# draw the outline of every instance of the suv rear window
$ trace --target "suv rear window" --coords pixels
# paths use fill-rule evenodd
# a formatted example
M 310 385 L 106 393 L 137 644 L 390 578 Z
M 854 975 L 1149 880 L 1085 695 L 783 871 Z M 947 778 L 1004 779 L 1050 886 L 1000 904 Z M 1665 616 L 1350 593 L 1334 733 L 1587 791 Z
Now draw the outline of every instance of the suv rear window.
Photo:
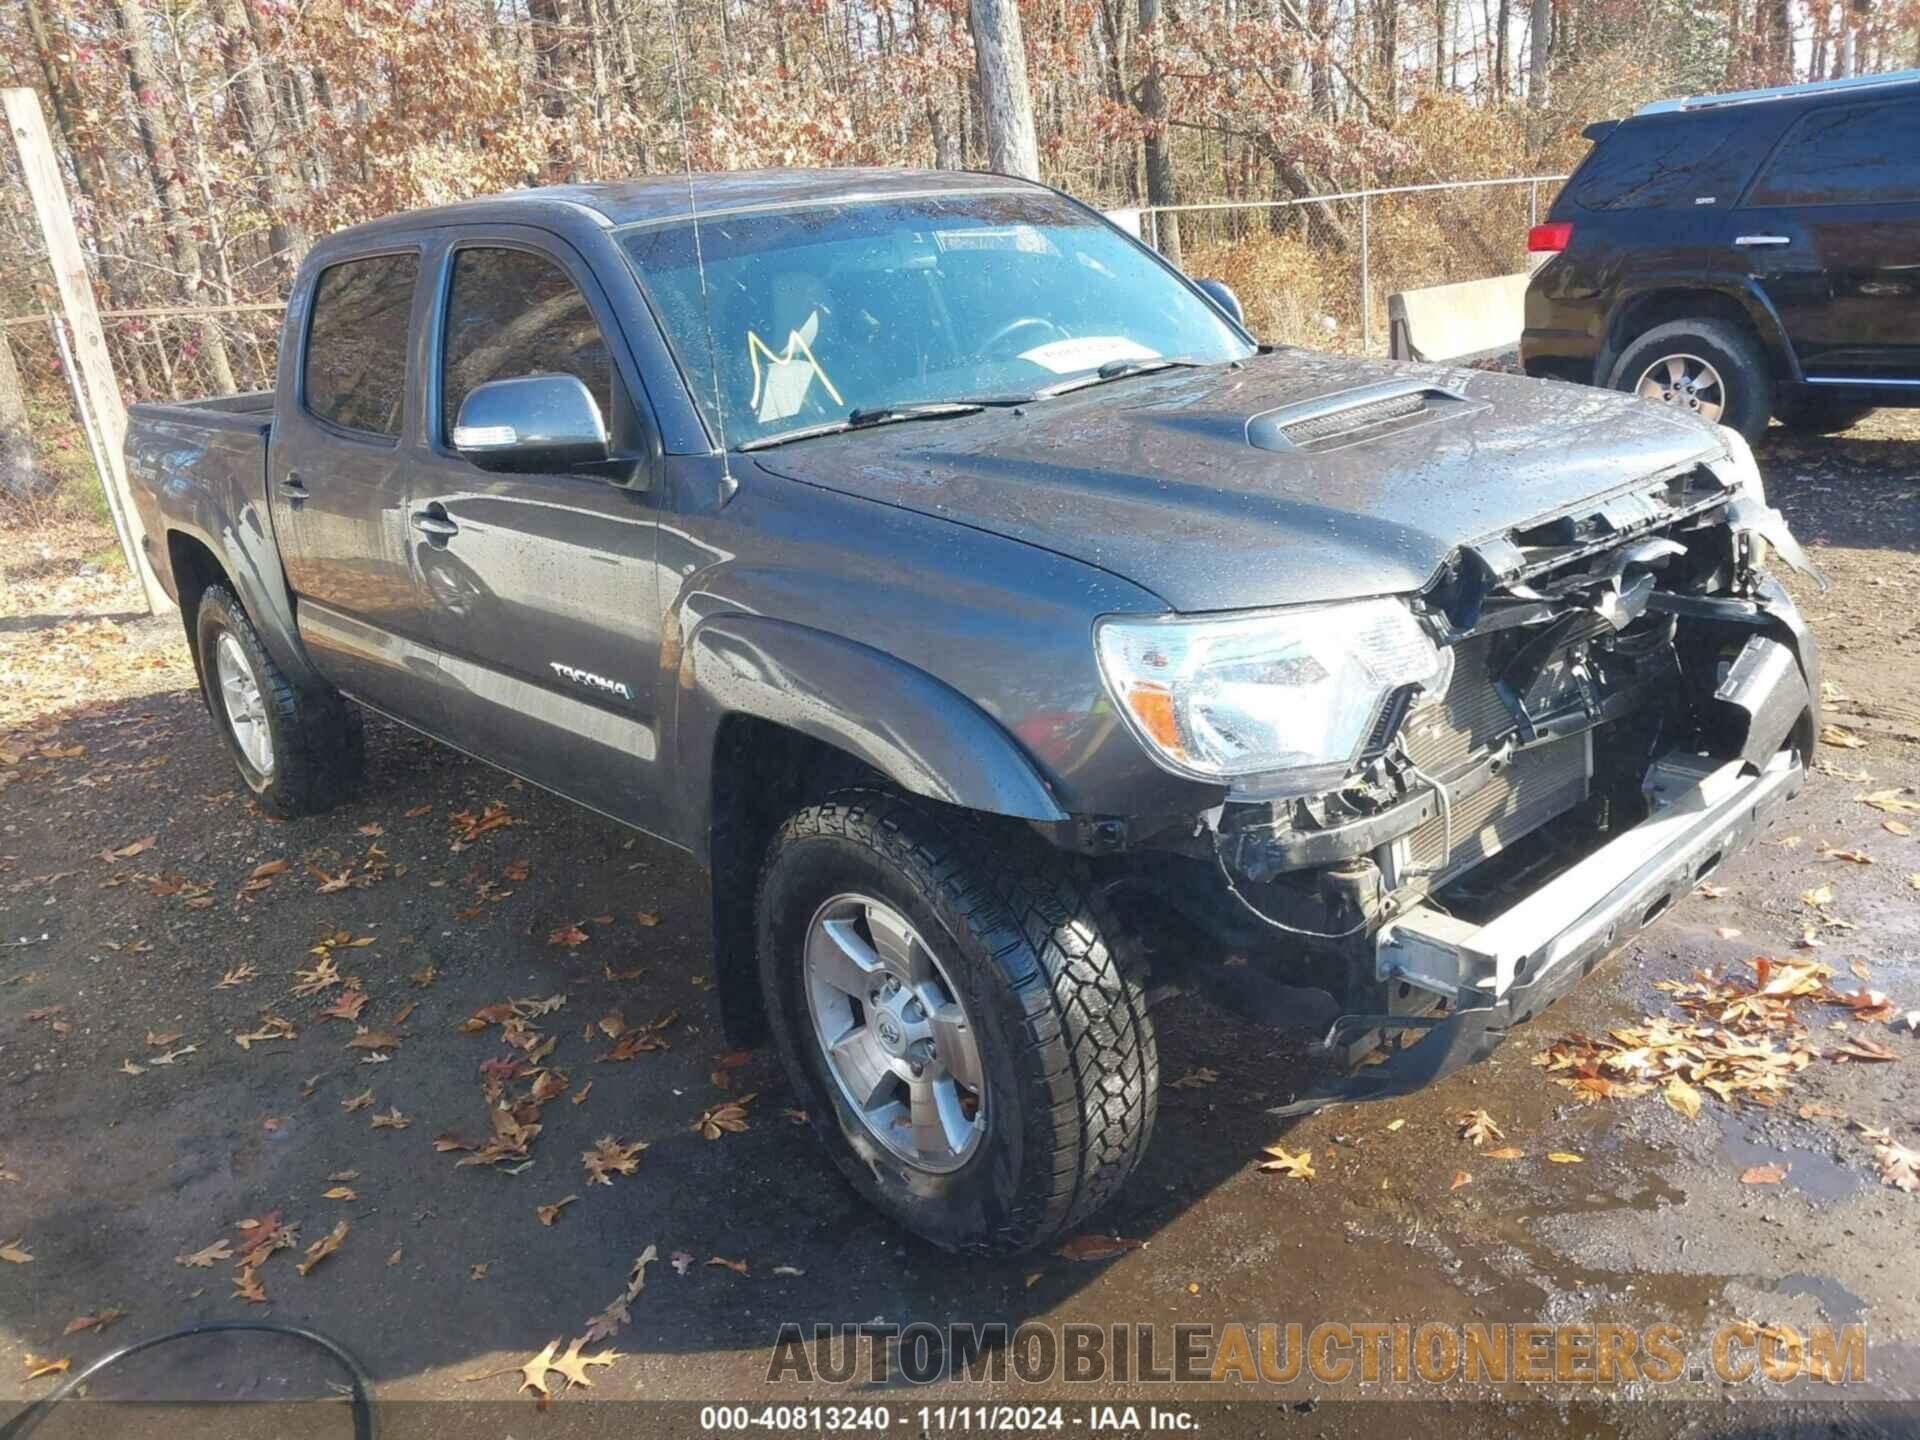
M 1651 117 L 1622 124 L 1598 143 L 1572 181 L 1573 199 L 1590 210 L 1681 208 L 1709 198 L 1727 205 L 1741 189 L 1752 164 L 1751 150 L 1742 133 L 1752 128 L 1734 114 L 1693 113 Z
M 1920 199 L 1920 101 L 1823 110 L 1804 116 L 1775 152 L 1748 203 L 1754 206 L 1897 203 Z
M 399 437 L 405 388 L 408 325 L 419 261 L 416 253 L 400 253 L 347 261 L 326 268 L 316 284 L 304 360 L 303 383 L 305 406 L 316 417 L 346 429 L 384 437 Z

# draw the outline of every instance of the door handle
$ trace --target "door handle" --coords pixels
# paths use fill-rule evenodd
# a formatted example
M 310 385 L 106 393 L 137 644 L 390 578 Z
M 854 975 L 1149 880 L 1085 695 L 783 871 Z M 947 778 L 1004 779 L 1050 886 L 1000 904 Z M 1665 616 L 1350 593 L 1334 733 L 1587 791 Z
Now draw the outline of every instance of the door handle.
M 442 513 L 437 514 L 430 511 L 414 512 L 411 518 L 413 527 L 435 541 L 444 541 L 459 533 L 459 526 Z
M 296 503 L 309 498 L 309 492 L 296 472 L 289 472 L 278 485 L 281 493 L 290 500 Z
M 1779 235 L 1741 235 L 1732 240 L 1735 247 L 1781 246 L 1792 243 L 1791 237 Z

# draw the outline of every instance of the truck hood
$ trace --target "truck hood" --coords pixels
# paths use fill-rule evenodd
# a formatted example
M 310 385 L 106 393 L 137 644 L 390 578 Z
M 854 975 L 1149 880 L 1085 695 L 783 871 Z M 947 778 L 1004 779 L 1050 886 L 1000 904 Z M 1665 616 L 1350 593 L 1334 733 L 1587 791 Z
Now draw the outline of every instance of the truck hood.
M 1633 483 L 1723 453 L 1712 427 L 1611 391 L 1484 371 L 1384 362 L 1285 349 L 1241 364 L 1126 379 L 1021 407 L 934 421 L 912 422 L 792 443 L 753 456 L 771 474 L 946 519 L 1047 549 L 1122 576 L 1184 613 L 1310 603 L 1420 590 L 1458 548 L 1564 512 Z

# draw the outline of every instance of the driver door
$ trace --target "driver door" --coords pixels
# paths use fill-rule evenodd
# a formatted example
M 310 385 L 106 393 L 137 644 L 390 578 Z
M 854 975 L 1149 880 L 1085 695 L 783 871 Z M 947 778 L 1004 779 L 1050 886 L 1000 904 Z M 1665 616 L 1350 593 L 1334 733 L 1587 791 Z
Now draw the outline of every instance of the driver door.
M 441 660 L 446 713 L 440 730 L 449 741 L 591 808 L 643 827 L 656 815 L 661 784 L 657 693 L 661 635 L 657 491 L 621 488 L 588 474 L 504 474 L 483 470 L 453 451 L 447 442 L 466 392 L 485 382 L 547 372 L 580 378 L 599 404 L 617 453 L 658 454 L 650 418 L 636 407 L 637 372 L 599 286 L 575 251 L 547 233 L 504 226 L 457 228 L 439 257 L 440 300 L 434 311 L 426 421 L 413 465 L 414 559 L 431 607 L 431 629 Z

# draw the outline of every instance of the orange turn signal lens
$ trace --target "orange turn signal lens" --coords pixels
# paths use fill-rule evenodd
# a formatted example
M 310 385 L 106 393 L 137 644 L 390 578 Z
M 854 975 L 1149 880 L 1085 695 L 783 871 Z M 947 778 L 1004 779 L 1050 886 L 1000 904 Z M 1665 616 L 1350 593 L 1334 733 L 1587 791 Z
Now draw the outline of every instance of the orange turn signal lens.
M 1153 741 L 1169 754 L 1178 757 L 1185 755 L 1185 747 L 1181 740 L 1175 714 L 1174 700 L 1171 692 L 1158 685 L 1136 685 L 1127 691 L 1127 702 L 1140 726 Z

